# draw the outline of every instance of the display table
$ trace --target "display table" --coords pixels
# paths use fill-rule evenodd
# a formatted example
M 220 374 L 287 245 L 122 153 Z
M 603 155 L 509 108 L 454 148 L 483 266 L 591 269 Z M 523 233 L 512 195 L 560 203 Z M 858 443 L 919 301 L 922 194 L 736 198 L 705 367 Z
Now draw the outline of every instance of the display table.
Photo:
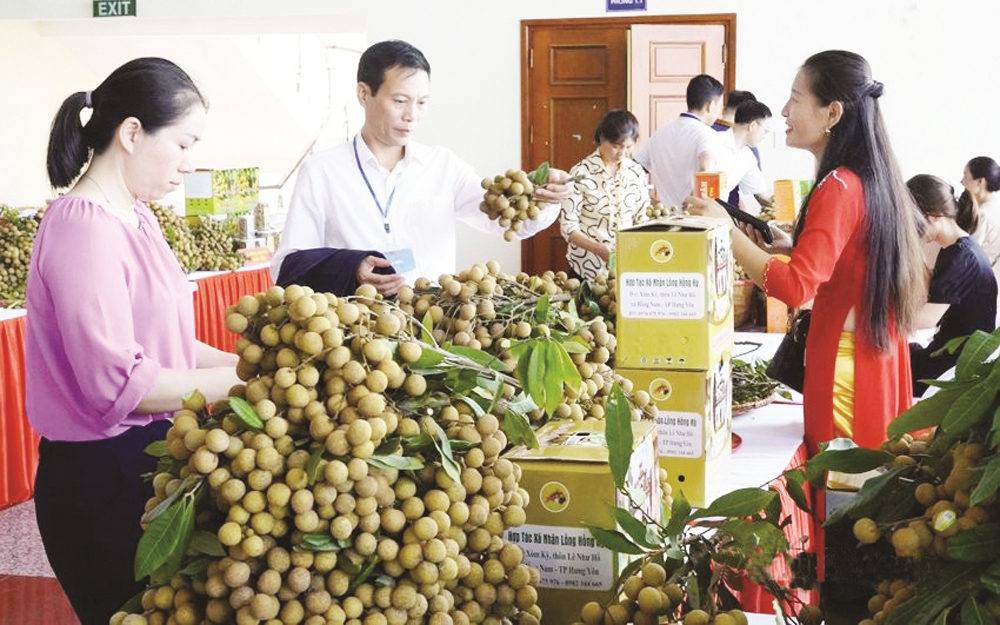
M 0 509 L 31 498 L 38 458 L 37 450 L 39 437 L 31 428 L 28 422 L 24 405 L 25 389 L 24 345 L 25 341 L 25 310 L 0 309 L 0 412 Z M 197 339 L 220 349 L 232 352 L 236 336 L 225 328 L 225 309 L 247 294 L 254 294 L 266 290 L 272 284 L 267 267 L 258 265 L 233 272 L 198 272 L 190 275 L 194 289 L 195 330 Z

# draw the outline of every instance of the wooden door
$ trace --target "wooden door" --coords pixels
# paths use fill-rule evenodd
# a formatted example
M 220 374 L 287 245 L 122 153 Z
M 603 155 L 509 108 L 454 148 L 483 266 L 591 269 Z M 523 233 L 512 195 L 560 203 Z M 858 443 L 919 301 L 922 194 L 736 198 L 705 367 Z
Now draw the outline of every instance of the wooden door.
M 522 168 L 529 171 L 543 161 L 566 171 L 594 149 L 593 129 L 608 110 L 633 107 L 629 99 L 630 66 L 629 36 L 631 30 L 638 25 L 716 25 L 722 29 L 724 65 L 719 75 L 712 71 L 729 90 L 735 82 L 735 14 L 609 18 L 587 18 L 552 20 L 527 20 L 521 22 L 522 66 Z M 557 223 L 522 243 L 522 270 L 531 274 L 539 274 L 547 270 L 567 269 L 566 246 Z M 674 31 L 679 44 L 692 41 L 692 32 Z M 658 109 L 664 117 L 671 112 L 658 104 Z M 691 56 L 690 47 L 679 46 L 687 56 Z M 655 71 L 662 72 L 666 67 L 654 63 Z M 692 65 L 685 57 L 683 64 L 686 68 Z
M 529 170 L 546 160 L 555 168 L 567 170 L 594 150 L 593 131 L 608 110 L 626 107 L 627 89 L 627 29 L 597 25 L 579 28 L 551 28 L 525 34 L 528 53 L 527 88 L 523 104 L 530 112 L 524 169 Z M 566 258 L 567 245 L 561 235 L 558 222 L 522 243 L 522 270 L 534 275 L 549 270 L 568 270 Z
M 659 127 L 675 119 L 686 110 L 686 89 L 690 79 L 699 74 L 707 74 L 725 82 L 725 27 L 718 24 L 697 25 L 663 24 L 638 24 L 631 27 L 632 79 L 630 94 L 631 109 L 640 122 L 640 138 L 646 139 Z

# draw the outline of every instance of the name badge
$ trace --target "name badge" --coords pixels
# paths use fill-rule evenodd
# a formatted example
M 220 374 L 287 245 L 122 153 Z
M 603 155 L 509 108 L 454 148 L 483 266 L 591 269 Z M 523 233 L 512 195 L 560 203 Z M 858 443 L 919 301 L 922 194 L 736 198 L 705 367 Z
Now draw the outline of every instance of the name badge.
M 415 261 L 412 249 L 407 248 L 405 249 L 395 250 L 383 252 L 387 260 L 389 260 L 395 270 L 399 274 L 406 274 L 416 269 Z

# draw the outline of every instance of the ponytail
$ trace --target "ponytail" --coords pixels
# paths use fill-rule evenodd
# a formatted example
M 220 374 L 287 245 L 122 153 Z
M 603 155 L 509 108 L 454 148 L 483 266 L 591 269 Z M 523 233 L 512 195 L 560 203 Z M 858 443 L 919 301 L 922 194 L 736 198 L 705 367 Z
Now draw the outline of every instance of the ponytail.
M 80 118 L 81 111 L 87 107 L 88 94 L 81 91 L 70 96 L 63 102 L 52 123 L 48 145 L 47 158 L 47 171 L 50 182 L 54 188 L 66 188 L 78 177 L 89 158 L 89 149 L 85 141 L 83 125 Z
M 967 233 L 972 234 L 977 230 L 980 220 L 981 211 L 972 198 L 968 190 L 964 190 L 957 201 L 957 213 L 955 220 L 958 226 Z

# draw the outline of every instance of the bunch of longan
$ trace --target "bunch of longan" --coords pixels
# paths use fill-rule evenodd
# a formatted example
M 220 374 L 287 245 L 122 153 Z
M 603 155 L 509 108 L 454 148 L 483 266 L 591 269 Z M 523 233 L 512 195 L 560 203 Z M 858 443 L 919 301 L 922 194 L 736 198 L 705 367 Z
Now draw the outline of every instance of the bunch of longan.
M 481 211 L 505 229 L 504 237 L 507 242 L 514 240 L 526 220 L 538 218 L 542 205 L 531 197 L 536 185 L 530 178 L 528 173 L 521 170 L 509 169 L 503 175 L 499 174 L 492 178 L 484 178 L 481 184 L 485 191 L 484 198 L 480 205 Z
M 240 334 L 238 374 L 246 383 L 233 389 L 261 419 L 260 428 L 251 428 L 233 412 L 213 418 L 196 404 L 178 413 L 166 439 L 175 468 L 156 474 L 149 511 L 184 485 L 185 477 L 202 475 L 209 494 L 198 513 L 196 530 L 214 535 L 224 554 L 211 560 L 201 575 L 175 575 L 169 586 L 175 590 L 170 602 L 164 585 L 150 587 L 142 599 L 146 622 L 182 622 L 180 613 L 211 623 L 247 623 L 278 618 L 282 623 L 428 624 L 507 623 L 537 625 L 542 617 L 536 602 L 538 573 L 524 563 L 522 549 L 503 538 L 506 528 L 524 524 L 528 493 L 519 487 L 520 467 L 500 455 L 508 443 L 497 415 L 475 413 L 467 402 L 449 396 L 439 381 L 416 371 L 428 346 L 413 339 L 406 315 L 363 286 L 355 297 L 340 298 L 295 285 L 243 298 L 227 312 L 227 327 Z
M 233 236 L 223 221 L 203 216 L 190 218 L 179 215 L 170 207 L 149 201 L 148 206 L 156 218 L 167 242 L 181 266 L 187 272 L 199 270 L 233 270 L 242 266 L 242 257 L 233 250 Z
M 22 215 L 20 210 L 8 206 L 0 205 L 0 307 L 15 307 L 24 305 L 27 275 L 34 237 L 45 209 L 39 209 L 31 214 Z

